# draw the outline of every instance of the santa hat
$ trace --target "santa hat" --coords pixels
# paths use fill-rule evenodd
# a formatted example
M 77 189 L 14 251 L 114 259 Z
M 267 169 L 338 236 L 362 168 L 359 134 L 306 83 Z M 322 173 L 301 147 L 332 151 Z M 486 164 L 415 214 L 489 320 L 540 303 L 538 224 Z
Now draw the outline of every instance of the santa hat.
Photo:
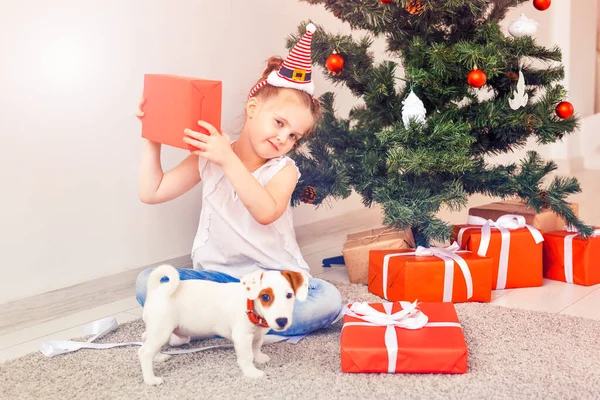
M 316 26 L 311 23 L 306 26 L 306 31 L 299 42 L 295 45 L 279 69 L 273 71 L 268 75 L 267 79 L 260 82 L 250 91 L 249 98 L 253 96 L 256 92 L 267 84 L 278 87 L 291 88 L 304 91 L 313 96 L 315 87 L 312 78 L 311 47 L 313 33 L 316 31 Z

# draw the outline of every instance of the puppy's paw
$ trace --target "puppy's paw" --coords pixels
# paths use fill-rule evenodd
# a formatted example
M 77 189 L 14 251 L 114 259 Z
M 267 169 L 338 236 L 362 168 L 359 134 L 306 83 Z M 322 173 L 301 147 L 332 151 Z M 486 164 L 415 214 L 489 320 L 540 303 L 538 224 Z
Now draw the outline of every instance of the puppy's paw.
M 263 353 L 259 353 L 255 355 L 254 360 L 256 363 L 260 364 L 264 364 L 269 362 L 270 361 L 270 357 L 267 355 Z
M 154 357 L 154 362 L 157 363 L 161 363 L 166 361 L 170 359 L 172 356 L 167 354 L 159 353 Z
M 175 347 L 184 346 L 182 345 L 189 344 L 191 340 L 191 337 L 187 336 L 180 336 L 173 333 L 172 333 L 169 340 L 169 345 Z
M 143 381 L 148 385 L 153 386 L 157 386 L 162 384 L 163 382 L 163 378 L 155 376 L 152 377 L 143 379 L 145 380 Z
M 245 376 L 249 378 L 254 379 L 262 378 L 265 374 L 265 372 L 260 370 L 256 368 L 249 368 L 243 371 L 243 372 Z

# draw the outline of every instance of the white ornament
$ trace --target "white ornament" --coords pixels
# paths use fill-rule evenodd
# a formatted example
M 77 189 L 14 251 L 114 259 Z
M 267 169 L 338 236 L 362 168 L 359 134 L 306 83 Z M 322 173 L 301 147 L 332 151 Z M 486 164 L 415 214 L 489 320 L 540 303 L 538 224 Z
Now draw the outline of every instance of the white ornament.
M 403 106 L 402 113 L 402 118 L 405 128 L 408 129 L 410 120 L 414 120 L 419 123 L 424 124 L 426 121 L 426 110 L 423 103 L 412 90 L 406 99 L 402 101 Z
M 525 84 L 524 77 L 521 70 L 519 70 L 519 78 L 517 84 L 517 90 L 513 92 L 513 97 L 508 100 L 510 107 L 514 110 L 516 110 L 527 105 L 528 99 L 528 95 L 525 91 Z
M 537 29 L 538 22 L 532 19 L 527 18 L 523 13 L 521 16 L 510 24 L 508 28 L 508 32 L 514 37 L 530 36 L 536 33 Z
M 492 100 L 496 97 L 496 93 L 492 87 L 489 85 L 487 85 L 483 87 L 474 91 L 477 98 L 479 102 L 483 102 Z
M 453 101 L 452 103 L 456 105 L 459 109 L 461 109 L 468 106 L 472 104 L 472 102 L 473 102 L 471 98 L 465 96 L 464 98 L 459 101 Z

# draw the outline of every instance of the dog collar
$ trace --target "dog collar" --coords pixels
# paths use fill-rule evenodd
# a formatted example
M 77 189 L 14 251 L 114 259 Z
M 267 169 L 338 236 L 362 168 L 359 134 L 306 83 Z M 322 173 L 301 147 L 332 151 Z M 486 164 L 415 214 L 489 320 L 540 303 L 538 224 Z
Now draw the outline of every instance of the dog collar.
M 262 317 L 257 314 L 254 309 L 254 304 L 253 300 L 247 299 L 247 311 L 246 311 L 249 321 L 255 325 L 265 328 L 268 328 L 269 326 L 266 320 Z

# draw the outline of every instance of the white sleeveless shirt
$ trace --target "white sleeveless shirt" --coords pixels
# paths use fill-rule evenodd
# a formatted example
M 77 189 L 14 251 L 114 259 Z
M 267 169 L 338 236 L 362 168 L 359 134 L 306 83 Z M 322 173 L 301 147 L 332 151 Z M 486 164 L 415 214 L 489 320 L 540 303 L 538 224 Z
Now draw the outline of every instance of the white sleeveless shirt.
M 194 269 L 219 271 L 238 278 L 259 268 L 265 269 L 288 270 L 307 273 L 310 278 L 309 268 L 300 251 L 295 235 L 291 206 L 289 203 L 282 216 L 271 224 L 263 225 L 255 220 L 238 197 L 233 187 L 226 177 L 222 168 L 216 164 L 200 157 L 199 162 L 199 169 L 203 184 L 202 205 L 197 233 L 193 243 L 192 256 Z M 297 168 L 294 161 L 285 155 L 268 161 L 251 174 L 264 187 L 274 175 L 287 165 L 293 165 Z

